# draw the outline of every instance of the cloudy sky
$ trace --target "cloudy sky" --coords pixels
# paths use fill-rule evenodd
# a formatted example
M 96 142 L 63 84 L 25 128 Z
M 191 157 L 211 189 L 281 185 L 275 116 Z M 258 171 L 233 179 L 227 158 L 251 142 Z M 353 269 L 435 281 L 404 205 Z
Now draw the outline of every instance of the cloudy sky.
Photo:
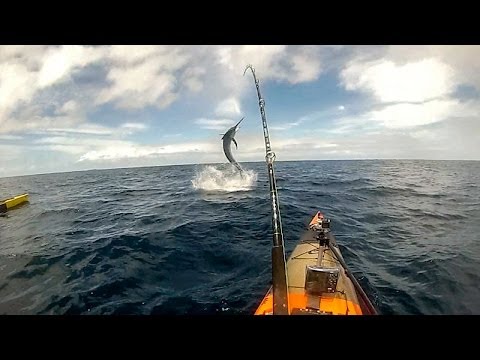
M 251 63 L 255 67 L 266 103 L 272 146 L 279 160 L 316 159 L 413 158 L 430 159 L 480 159 L 480 46 L 239 46 L 170 46 L 0 46 L 0 176 L 4 176 L 101 168 L 196 163 L 225 162 L 220 135 L 245 115 L 242 126 L 236 137 L 239 147 L 233 154 L 238 161 L 264 161 L 264 148 L 261 123 L 253 78 L 250 73 L 242 76 L 246 65 Z

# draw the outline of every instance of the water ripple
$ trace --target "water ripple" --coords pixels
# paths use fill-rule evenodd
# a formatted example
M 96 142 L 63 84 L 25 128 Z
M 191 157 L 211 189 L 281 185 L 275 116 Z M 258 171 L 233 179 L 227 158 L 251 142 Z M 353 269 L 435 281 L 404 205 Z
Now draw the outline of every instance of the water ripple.
M 0 179 L 3 198 L 23 192 L 30 192 L 30 203 L 0 218 L 0 314 L 252 314 L 270 284 L 271 229 L 268 181 L 263 163 L 242 164 L 252 176 L 246 185 L 237 181 L 230 189 L 220 189 L 234 174 L 216 181 L 214 168 L 201 165 L 108 170 L 29 176 Z M 480 166 L 478 162 L 384 160 L 378 161 L 332 161 L 276 162 L 279 196 L 287 251 L 291 251 L 314 212 L 319 209 L 332 219 L 332 227 L 344 257 L 366 291 L 383 314 L 480 314 L 480 243 L 477 238 L 480 231 Z

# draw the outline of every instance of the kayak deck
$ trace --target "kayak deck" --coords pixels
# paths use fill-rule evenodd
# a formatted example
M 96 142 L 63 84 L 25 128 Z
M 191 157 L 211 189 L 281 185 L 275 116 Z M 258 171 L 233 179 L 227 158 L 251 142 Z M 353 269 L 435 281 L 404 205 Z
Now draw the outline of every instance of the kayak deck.
M 2 200 L 0 202 L 0 213 L 5 212 L 24 203 L 29 201 L 29 199 L 28 194 L 22 194 L 8 199 Z
M 330 231 L 324 231 L 317 225 L 323 223 L 327 226 L 322 214 L 318 212 L 311 221 L 309 227 L 301 237 L 299 243 L 293 251 L 286 264 L 288 281 L 288 302 L 290 315 L 361 315 L 366 312 L 355 288 L 346 270 L 336 256 L 335 252 L 341 257 L 340 252 L 333 235 Z M 273 315 L 273 295 L 271 287 L 257 309 L 254 315 Z M 327 240 L 320 240 L 322 237 Z

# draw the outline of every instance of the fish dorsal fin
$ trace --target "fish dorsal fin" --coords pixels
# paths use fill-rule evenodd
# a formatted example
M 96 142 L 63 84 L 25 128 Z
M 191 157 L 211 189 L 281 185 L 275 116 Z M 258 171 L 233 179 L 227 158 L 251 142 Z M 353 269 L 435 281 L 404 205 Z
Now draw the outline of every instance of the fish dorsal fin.
M 235 144 L 237 149 L 238 149 L 238 145 L 235 139 L 233 137 L 232 140 Z

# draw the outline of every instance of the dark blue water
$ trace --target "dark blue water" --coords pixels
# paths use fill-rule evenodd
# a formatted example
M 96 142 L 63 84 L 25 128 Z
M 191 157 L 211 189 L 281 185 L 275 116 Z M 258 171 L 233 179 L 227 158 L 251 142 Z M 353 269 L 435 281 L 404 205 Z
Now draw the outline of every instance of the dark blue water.
M 226 193 L 198 191 L 192 185 L 192 180 L 204 165 L 105 170 L 5 178 L 0 178 L 0 198 L 26 192 L 30 193 L 30 203 L 0 217 L 0 314 L 252 314 L 270 285 L 270 207 L 266 169 L 264 163 L 244 163 L 244 167 L 259 173 L 252 190 Z M 277 162 L 276 169 L 287 252 L 292 250 L 299 236 L 315 211 L 321 210 L 332 219 L 332 227 L 345 259 L 382 314 L 480 314 L 480 162 L 387 160 L 371 161 Z

